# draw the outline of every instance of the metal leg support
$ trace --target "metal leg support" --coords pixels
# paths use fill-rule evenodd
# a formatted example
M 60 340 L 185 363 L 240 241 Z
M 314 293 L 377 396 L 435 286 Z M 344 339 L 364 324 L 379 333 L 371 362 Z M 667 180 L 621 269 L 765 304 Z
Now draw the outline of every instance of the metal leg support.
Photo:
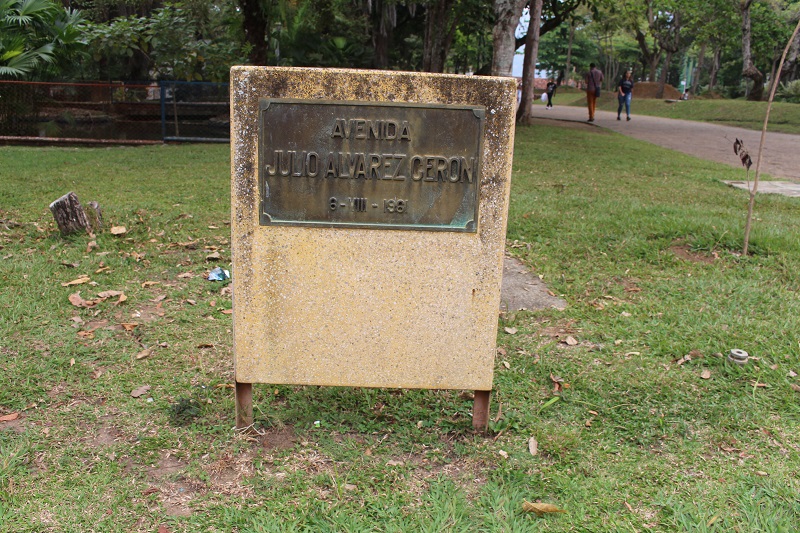
M 474 394 L 473 417 L 473 428 L 477 431 L 482 432 L 486 432 L 488 428 L 490 396 L 491 391 L 475 391 Z
M 241 430 L 250 427 L 253 423 L 252 390 L 252 384 L 236 382 L 235 387 L 236 417 L 236 428 Z

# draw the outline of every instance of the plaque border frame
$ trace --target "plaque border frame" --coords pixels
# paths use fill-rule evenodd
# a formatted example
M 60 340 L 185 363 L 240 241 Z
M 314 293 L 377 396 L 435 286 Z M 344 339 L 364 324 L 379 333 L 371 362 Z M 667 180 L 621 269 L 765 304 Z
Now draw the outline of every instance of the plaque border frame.
M 486 112 L 485 106 L 448 104 L 430 104 L 411 102 L 378 102 L 363 100 L 338 100 L 281 98 L 259 97 L 257 153 L 258 157 L 258 166 L 259 226 L 282 226 L 328 228 L 342 228 L 452 232 L 461 233 L 478 233 L 477 223 L 481 198 L 481 182 L 483 175 L 483 159 Z M 264 156 L 264 125 L 263 114 L 272 103 L 305 104 L 396 108 L 396 107 L 430 109 L 470 110 L 478 121 L 477 174 L 472 186 L 475 190 L 475 199 L 472 219 L 464 227 L 427 224 L 401 224 L 309 221 L 273 221 L 265 210 L 265 179 L 263 166 Z

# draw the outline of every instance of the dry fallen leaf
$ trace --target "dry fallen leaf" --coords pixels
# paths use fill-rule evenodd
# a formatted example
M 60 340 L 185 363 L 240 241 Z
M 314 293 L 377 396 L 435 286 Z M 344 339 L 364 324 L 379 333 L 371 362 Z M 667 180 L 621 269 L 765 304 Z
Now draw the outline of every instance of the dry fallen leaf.
M 196 305 L 196 301 L 192 299 L 187 299 L 186 302 L 187 303 L 193 306 Z
M 625 507 L 631 512 L 633 512 L 633 509 L 631 505 L 626 501 L 627 502 L 624 502 Z
M 104 291 L 98 294 L 98 297 L 103 299 L 103 300 L 114 297 L 120 297 L 113 305 L 117 305 L 127 300 L 127 296 L 121 291 L 111 290 L 107 290 L 109 291 Z
M 93 249 L 98 248 L 98 246 L 95 240 L 92 240 L 87 244 L 86 253 L 90 253 Z
M 791 384 L 790 385 L 791 389 L 795 391 L 796 392 L 800 393 L 800 385 L 798 385 L 793 383 Z
M 0 416 L 0 422 L 7 422 L 15 420 L 19 417 L 20 413 L 19 412 L 15 412 L 7 415 Z
M 511 335 L 513 335 L 517 333 L 517 328 L 513 327 L 505 327 L 504 330 L 507 333 Z
M 703 370 L 700 376 L 701 378 L 705 380 L 710 379 L 711 375 L 711 374 L 710 370 L 706 369 L 704 370 Z
M 571 336 L 567 336 L 564 342 L 568 345 L 570 346 L 574 346 L 578 344 L 578 342 L 575 338 Z
M 130 393 L 132 397 L 137 398 L 143 395 L 148 392 L 151 388 L 152 387 L 148 385 L 144 385 L 135 389 Z
M 82 284 L 86 283 L 90 281 L 89 277 L 84 275 L 78 278 L 68 282 L 61 283 L 61 286 L 65 287 L 69 286 Z
M 796 378 L 798 374 L 791 370 L 790 370 L 788 374 L 788 376 L 794 378 L 795 376 Z
M 561 509 L 554 505 L 546 503 L 532 503 L 525 501 L 523 504 L 523 511 L 528 512 L 533 512 L 537 514 L 537 516 L 541 516 L 547 513 L 566 513 L 566 511 Z
M 146 281 L 141 284 L 142 289 L 143 288 L 159 284 L 161 283 L 157 281 Z
M 531 437 L 528 443 L 528 447 L 529 451 L 532 456 L 536 456 L 538 452 L 538 442 L 535 437 Z
M 120 326 L 122 326 L 124 330 L 129 332 L 134 330 L 138 325 L 138 323 L 120 323 Z
M 505 450 L 499 450 L 498 453 L 501 456 L 506 459 L 508 459 L 509 455 Z
M 510 363 L 507 361 L 503 361 L 503 365 L 506 369 L 510 369 Z
M 91 331 L 80 331 L 76 333 L 79 337 L 87 339 L 93 339 L 95 334 Z
M 68 299 L 73 306 L 87 308 L 92 307 L 98 303 L 98 300 L 85 300 L 80 296 L 80 292 L 69 295 Z
M 208 255 L 204 258 L 208 261 L 218 261 L 222 259 L 220 253 L 218 252 L 214 252 Z
M 152 347 L 141 351 L 136 355 L 136 359 L 139 360 L 149 357 L 153 352 L 153 348 Z
M 179 275 L 178 273 L 177 278 L 182 279 L 186 279 L 194 277 L 194 274 L 191 272 L 185 272 L 180 274 Z
M 127 230 L 125 226 L 114 226 L 110 228 L 110 233 L 113 235 L 121 235 L 126 234 Z
M 222 309 L 221 312 L 223 314 L 229 315 L 232 314 L 233 310 L 231 309 Z
M 390 460 L 385 464 L 388 466 L 403 466 L 404 464 L 404 462 L 403 461 L 395 460 Z

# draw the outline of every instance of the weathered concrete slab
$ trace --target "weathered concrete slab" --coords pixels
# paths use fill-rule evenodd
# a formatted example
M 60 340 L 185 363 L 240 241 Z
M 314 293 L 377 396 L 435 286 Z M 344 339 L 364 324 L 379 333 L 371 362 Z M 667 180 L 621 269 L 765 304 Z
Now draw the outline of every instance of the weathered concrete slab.
M 770 194 L 778 194 L 791 197 L 800 197 L 800 183 L 784 181 L 759 181 L 758 189 L 757 193 Z M 733 187 L 748 191 L 752 190 L 753 182 L 751 181 L 749 187 L 747 181 L 725 181 L 723 182 Z
M 509 312 L 525 310 L 531 311 L 552 308 L 563 310 L 567 304 L 565 300 L 551 295 L 545 283 L 537 276 L 521 261 L 517 258 L 506 256 L 504 260 L 504 268 L 500 311 Z

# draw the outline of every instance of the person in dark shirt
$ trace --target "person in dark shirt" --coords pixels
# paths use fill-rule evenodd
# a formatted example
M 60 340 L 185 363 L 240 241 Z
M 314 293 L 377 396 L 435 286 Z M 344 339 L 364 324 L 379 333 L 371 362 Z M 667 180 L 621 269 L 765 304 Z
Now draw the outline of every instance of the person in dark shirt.
M 552 101 L 557 86 L 553 78 L 550 78 L 546 87 L 547 102 L 546 109 L 549 109 L 553 107 Z
M 627 121 L 631 121 L 630 112 L 630 107 L 632 96 L 632 92 L 634 84 L 631 71 L 626 71 L 618 85 L 618 102 L 619 100 L 617 120 L 621 120 L 621 113 L 624 104 L 626 111 Z

